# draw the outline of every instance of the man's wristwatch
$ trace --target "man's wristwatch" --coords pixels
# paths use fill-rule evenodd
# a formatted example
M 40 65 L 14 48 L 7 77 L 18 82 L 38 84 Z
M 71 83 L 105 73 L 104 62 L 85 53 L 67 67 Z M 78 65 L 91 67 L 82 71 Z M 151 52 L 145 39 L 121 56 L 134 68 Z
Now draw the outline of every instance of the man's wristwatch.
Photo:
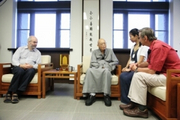
M 138 67 L 137 67 L 134 72 L 138 72 Z

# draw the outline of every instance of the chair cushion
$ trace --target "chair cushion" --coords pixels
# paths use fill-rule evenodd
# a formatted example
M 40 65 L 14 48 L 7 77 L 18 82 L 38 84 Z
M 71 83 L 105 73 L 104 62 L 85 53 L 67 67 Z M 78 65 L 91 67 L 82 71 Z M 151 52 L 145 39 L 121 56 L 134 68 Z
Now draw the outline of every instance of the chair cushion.
M 9 83 L 11 82 L 13 75 L 14 74 L 4 74 L 2 77 L 2 82 Z M 38 81 L 38 77 L 37 72 L 34 77 L 30 83 L 37 83 Z
M 52 62 L 51 61 L 51 56 L 49 55 L 41 55 L 41 63 L 44 64 Z
M 117 85 L 118 83 L 118 77 L 116 75 L 112 75 L 111 84 L 112 85 Z M 85 75 L 86 74 L 82 74 L 80 77 L 80 83 L 83 84 L 84 79 Z
M 83 73 L 86 73 L 87 69 L 91 66 L 90 65 L 91 56 L 83 56 L 83 70 L 82 68 Z
M 41 64 L 44 64 L 51 63 L 51 56 L 49 55 L 41 55 Z M 45 65 L 41 65 L 41 68 L 45 68 Z
M 166 101 L 166 86 L 162 86 L 160 87 L 148 87 L 148 92 L 155 96 L 164 101 Z

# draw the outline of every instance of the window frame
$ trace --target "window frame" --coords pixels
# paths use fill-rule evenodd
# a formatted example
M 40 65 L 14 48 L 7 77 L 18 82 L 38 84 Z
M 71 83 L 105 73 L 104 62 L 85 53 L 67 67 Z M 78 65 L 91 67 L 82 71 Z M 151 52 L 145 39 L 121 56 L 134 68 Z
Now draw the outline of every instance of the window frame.
M 165 16 L 165 21 L 167 24 L 165 27 L 165 30 L 164 30 L 166 34 L 165 34 L 167 39 L 164 40 L 164 42 L 168 43 L 168 35 L 169 37 L 168 29 L 168 16 L 169 6 L 169 2 L 130 2 L 114 1 L 113 4 L 113 22 L 114 20 L 114 14 L 123 14 L 123 35 L 124 39 L 123 44 L 123 48 L 128 48 L 128 44 L 130 41 L 128 39 L 128 33 L 129 35 L 128 26 L 128 14 L 132 13 L 137 14 L 143 14 L 148 13 L 150 16 L 150 26 L 156 33 L 155 26 L 155 15 L 158 14 L 164 14 Z M 114 21 L 113 23 L 113 28 L 112 32 L 113 38 L 112 37 L 113 41 L 112 47 L 114 48 L 114 30 L 115 32 L 114 25 Z M 118 47 L 117 49 L 119 49 Z
M 56 14 L 56 27 L 55 44 L 55 48 L 61 48 L 61 42 L 60 38 L 61 34 L 59 31 L 61 30 L 60 24 L 61 14 L 65 13 L 69 13 L 70 15 L 70 1 L 66 1 L 48 2 L 44 2 L 24 1 L 18 1 L 17 8 L 18 9 L 17 13 L 17 40 L 16 45 L 17 47 L 21 46 L 20 36 L 20 31 L 24 29 L 20 29 L 20 15 L 24 13 L 30 14 L 30 27 L 29 25 L 30 30 L 29 35 L 34 35 L 35 23 L 35 14 L 38 13 L 43 13 L 41 14 L 48 13 L 52 13 Z M 69 30 L 70 32 L 70 27 Z M 69 38 L 70 40 L 70 35 Z M 64 30 L 63 28 L 62 30 Z

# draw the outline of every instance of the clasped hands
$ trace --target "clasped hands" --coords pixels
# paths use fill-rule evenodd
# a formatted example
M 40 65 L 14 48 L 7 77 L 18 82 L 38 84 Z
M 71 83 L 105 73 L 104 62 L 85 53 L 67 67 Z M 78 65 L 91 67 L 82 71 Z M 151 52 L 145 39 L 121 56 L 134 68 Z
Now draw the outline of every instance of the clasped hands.
M 27 63 L 23 64 L 21 64 L 18 66 L 24 69 L 33 68 L 33 66 Z
M 123 72 L 127 71 L 125 72 L 134 71 L 135 71 L 138 66 L 138 64 L 136 63 L 131 63 L 131 65 L 130 63 L 128 67 L 124 67 L 122 70 Z

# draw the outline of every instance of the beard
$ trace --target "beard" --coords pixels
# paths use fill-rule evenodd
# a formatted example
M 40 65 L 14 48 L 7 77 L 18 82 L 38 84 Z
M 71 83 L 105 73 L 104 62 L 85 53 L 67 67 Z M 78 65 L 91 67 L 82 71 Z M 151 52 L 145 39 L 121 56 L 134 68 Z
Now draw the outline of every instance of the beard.
M 36 45 L 32 45 L 31 48 L 34 49 L 36 48 Z

